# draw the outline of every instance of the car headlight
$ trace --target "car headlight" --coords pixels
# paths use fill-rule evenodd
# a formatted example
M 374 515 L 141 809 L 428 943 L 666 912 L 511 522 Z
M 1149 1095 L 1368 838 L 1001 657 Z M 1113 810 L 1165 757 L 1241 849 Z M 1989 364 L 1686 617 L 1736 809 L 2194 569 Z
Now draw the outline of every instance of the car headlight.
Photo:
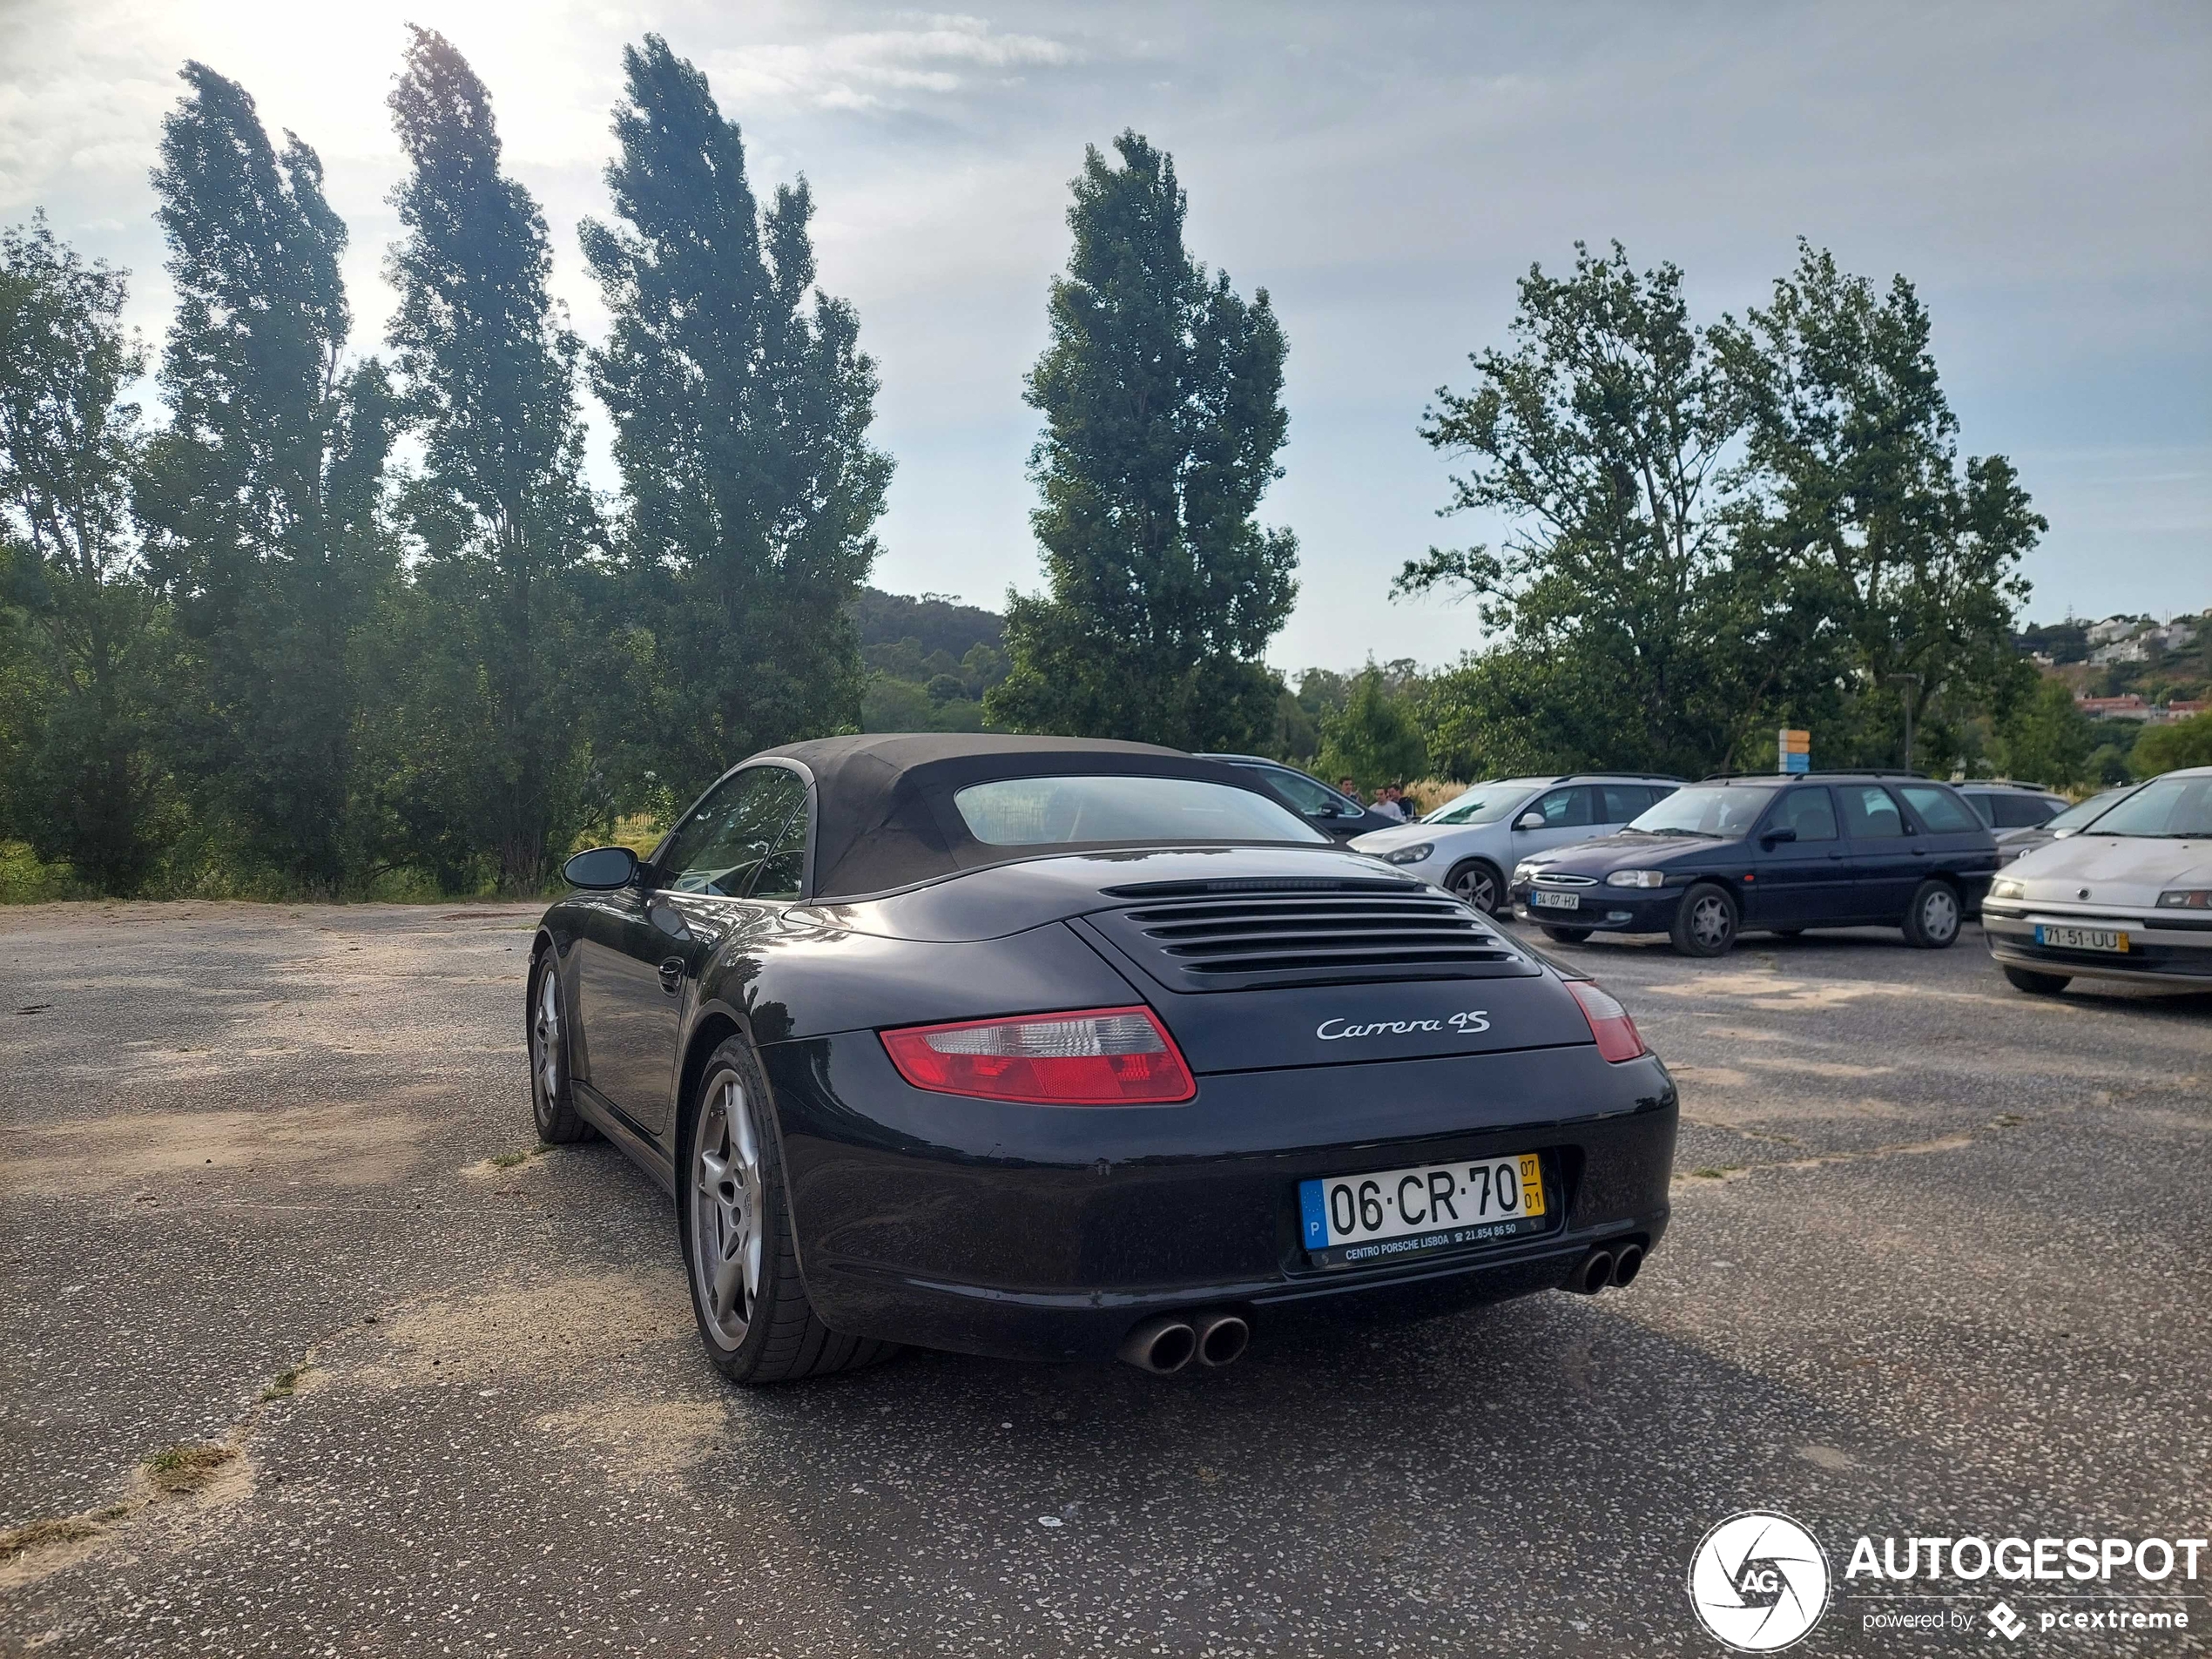
M 1523 885 L 1533 884 L 1541 867 L 1532 863 L 1523 862 L 1516 866 L 1513 873 L 1512 881 L 1514 885 Z
M 2157 900 L 2157 908 L 2212 909 L 2212 888 L 2168 890 L 2161 893 Z
M 2010 878 L 2000 878 L 1993 883 L 1990 892 L 1990 897 L 2000 899 L 2019 899 L 2025 897 L 2025 884 L 2020 880 Z
M 1405 865 L 1420 862 L 1429 858 L 1434 850 L 1433 843 L 1420 843 L 1391 850 L 1383 854 L 1385 860 L 1392 865 Z
M 1656 870 L 1615 870 L 1605 877 L 1606 886 L 1616 887 L 1656 888 L 1663 885 L 1664 873 Z

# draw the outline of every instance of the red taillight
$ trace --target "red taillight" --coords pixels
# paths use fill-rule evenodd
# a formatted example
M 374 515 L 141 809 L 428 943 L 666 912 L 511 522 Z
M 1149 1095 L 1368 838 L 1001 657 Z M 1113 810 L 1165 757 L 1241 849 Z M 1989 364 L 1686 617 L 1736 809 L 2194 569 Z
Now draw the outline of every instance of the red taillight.
M 908 1083 L 921 1089 L 1008 1102 L 1054 1105 L 1165 1104 L 1188 1101 L 1197 1093 L 1191 1074 L 1170 1037 L 1148 1008 L 1134 1007 L 1007 1017 L 884 1031 L 880 1038 L 895 1068 Z
M 1590 981 L 1567 981 L 1566 987 L 1577 1001 L 1584 1014 L 1602 1058 L 1612 1063 L 1635 1058 L 1647 1051 L 1631 1017 L 1621 1003 Z

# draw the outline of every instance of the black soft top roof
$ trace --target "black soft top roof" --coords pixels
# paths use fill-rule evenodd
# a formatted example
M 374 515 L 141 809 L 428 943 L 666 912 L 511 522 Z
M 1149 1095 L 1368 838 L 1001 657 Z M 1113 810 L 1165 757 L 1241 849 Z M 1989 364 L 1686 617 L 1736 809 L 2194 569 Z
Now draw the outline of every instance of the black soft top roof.
M 966 733 L 864 734 L 805 741 L 762 751 L 745 764 L 772 759 L 793 760 L 812 774 L 817 788 L 813 897 L 838 898 L 887 891 L 957 871 L 1039 854 L 1086 851 L 1098 844 L 1079 843 L 1034 847 L 992 846 L 974 840 L 951 800 L 953 792 L 976 782 L 1022 777 L 1095 774 L 1191 778 L 1228 785 L 1280 805 L 1264 786 L 1237 767 L 1156 745 L 1101 739 Z

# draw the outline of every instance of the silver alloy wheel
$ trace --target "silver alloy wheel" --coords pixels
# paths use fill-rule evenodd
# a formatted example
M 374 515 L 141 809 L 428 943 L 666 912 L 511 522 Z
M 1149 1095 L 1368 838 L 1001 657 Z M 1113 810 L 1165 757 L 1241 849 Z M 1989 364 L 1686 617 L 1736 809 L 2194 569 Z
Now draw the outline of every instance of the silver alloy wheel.
M 1449 891 L 1486 914 L 1494 913 L 1499 897 L 1495 880 L 1486 866 L 1476 864 L 1454 873 L 1448 881 Z
M 1922 902 L 1920 916 L 1921 929 L 1925 937 L 1936 943 L 1946 943 L 1956 935 L 1960 925 L 1959 906 L 1956 896 L 1946 886 L 1928 894 Z
M 531 1032 L 532 1058 L 540 1091 L 539 1112 L 547 1116 L 557 1109 L 560 1096 L 563 1045 L 556 969 L 550 962 L 541 975 L 537 1003 Z
M 743 1088 L 735 1074 L 724 1071 L 712 1081 L 698 1114 L 692 1137 L 691 1253 L 695 1289 L 702 1316 L 723 1346 L 734 1349 L 744 1341 L 758 1300 L 764 1253 L 765 1187 L 758 1140 Z
M 1726 900 L 1718 893 L 1708 893 L 1698 896 L 1690 911 L 1689 930 L 1693 939 L 1702 947 L 1716 951 L 1727 945 L 1732 931 Z

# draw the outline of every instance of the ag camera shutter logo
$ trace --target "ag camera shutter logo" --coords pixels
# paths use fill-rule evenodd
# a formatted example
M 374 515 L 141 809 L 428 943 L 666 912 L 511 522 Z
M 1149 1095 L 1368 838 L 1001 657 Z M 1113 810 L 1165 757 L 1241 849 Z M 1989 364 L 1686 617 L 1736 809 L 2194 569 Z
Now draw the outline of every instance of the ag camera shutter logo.
M 1746 1511 L 1725 1518 L 1707 1533 L 1693 1554 L 1687 1585 L 1693 1608 L 1706 1629 L 1726 1647 L 1741 1652 L 1764 1653 L 1784 1649 L 1811 1632 L 1824 1615 L 1830 1599 L 1831 1575 L 1824 1554 L 1809 1532 L 1789 1517 L 1770 1512 Z

